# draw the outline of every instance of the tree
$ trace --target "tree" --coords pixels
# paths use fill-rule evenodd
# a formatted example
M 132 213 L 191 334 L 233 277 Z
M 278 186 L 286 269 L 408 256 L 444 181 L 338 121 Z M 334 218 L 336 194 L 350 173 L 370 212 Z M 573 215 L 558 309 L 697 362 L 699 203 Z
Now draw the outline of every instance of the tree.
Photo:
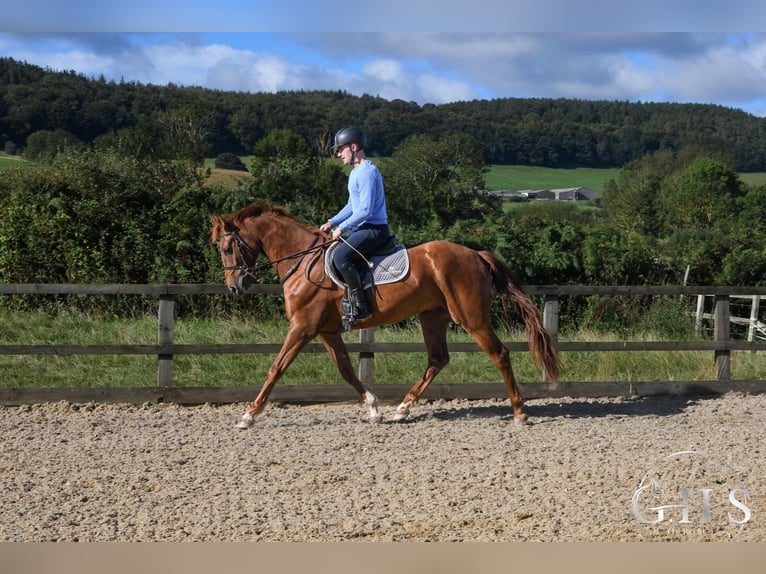
M 210 150 L 209 139 L 214 127 L 214 118 L 212 108 L 207 103 L 200 100 L 190 98 L 179 102 L 172 108 L 158 115 L 158 120 L 165 128 L 176 158 L 181 159 L 189 159 L 200 165 Z
M 24 150 L 24 157 L 32 161 L 43 162 L 51 162 L 59 153 L 83 148 L 84 144 L 80 141 L 72 134 L 64 130 L 40 130 L 30 135 Z
M 170 159 L 175 156 L 171 153 L 171 141 L 167 138 L 167 133 L 161 124 L 153 119 L 142 117 L 136 126 L 109 132 L 98 137 L 94 143 L 95 149 L 105 152 L 111 150 L 124 156 L 139 159 Z
M 671 234 L 680 228 L 691 227 L 709 228 L 717 221 L 727 219 L 733 215 L 737 198 L 743 195 L 743 185 L 735 171 L 723 162 L 712 157 L 698 159 L 663 182 L 660 203 L 663 215 L 663 221 L 666 234 Z
M 253 149 L 256 144 L 265 134 L 261 114 L 259 108 L 253 100 L 247 100 L 237 109 L 230 115 L 228 127 L 230 131 L 237 139 L 244 149 L 249 150 Z
M 401 228 L 415 228 L 430 227 L 434 232 L 441 233 L 459 220 L 483 220 L 486 214 L 499 211 L 501 206 L 497 198 L 483 192 L 486 169 L 479 145 L 465 134 L 453 134 L 438 140 L 425 136 L 413 136 L 395 150 L 390 159 L 381 166 L 384 177 L 390 219 Z
M 657 204 L 660 187 L 664 174 L 662 169 L 657 169 L 664 160 L 670 160 L 670 154 L 666 152 L 663 157 L 655 156 L 632 162 L 622 170 L 617 181 L 609 180 L 605 187 L 602 198 L 602 205 L 612 225 L 627 235 L 654 235 L 659 225 L 657 212 L 658 208 Z
M 347 193 L 345 189 L 346 182 L 345 174 L 337 161 L 313 156 L 307 142 L 299 135 L 289 130 L 280 129 L 272 131 L 255 145 L 251 169 L 255 181 L 251 186 L 251 195 L 287 207 L 294 215 L 307 221 L 322 222 L 344 204 Z
M 724 254 L 722 264 L 715 281 L 725 284 L 734 285 L 762 285 L 766 280 L 766 183 L 752 188 L 744 196 L 737 198 L 737 212 L 736 217 L 730 219 L 729 233 L 727 237 L 730 247 L 729 253 Z

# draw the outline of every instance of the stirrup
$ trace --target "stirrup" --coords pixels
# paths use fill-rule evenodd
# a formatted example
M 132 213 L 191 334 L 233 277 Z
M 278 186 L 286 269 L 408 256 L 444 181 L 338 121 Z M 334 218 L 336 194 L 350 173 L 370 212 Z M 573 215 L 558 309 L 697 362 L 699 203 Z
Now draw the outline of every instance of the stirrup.
M 360 307 L 357 305 L 356 298 L 347 293 L 343 297 L 341 302 L 342 310 L 342 323 L 344 331 L 350 331 L 354 323 L 357 321 L 365 319 L 372 315 L 371 309 L 366 305 L 364 309 L 367 313 L 360 313 Z
M 373 313 L 369 312 L 364 315 L 343 315 L 342 320 L 343 330 L 347 332 L 352 330 L 352 325 L 358 321 L 363 320 L 369 318 Z

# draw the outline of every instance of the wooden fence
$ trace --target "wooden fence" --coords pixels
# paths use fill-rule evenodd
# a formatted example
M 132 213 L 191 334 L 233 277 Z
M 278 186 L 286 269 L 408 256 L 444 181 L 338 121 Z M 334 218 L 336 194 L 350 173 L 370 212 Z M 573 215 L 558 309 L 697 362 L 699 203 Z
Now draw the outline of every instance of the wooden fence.
M 766 392 L 766 380 L 731 381 L 730 356 L 732 351 L 766 351 L 766 341 L 735 341 L 730 338 L 730 298 L 742 293 L 758 296 L 766 295 L 765 287 L 641 286 L 525 286 L 530 295 L 543 297 L 543 321 L 561 353 L 580 351 L 608 352 L 621 351 L 711 351 L 714 374 L 710 381 L 552 382 L 545 381 L 520 385 L 526 398 L 565 396 L 611 396 L 720 393 L 729 391 Z M 55 400 L 121 402 L 227 403 L 251 400 L 257 391 L 253 386 L 189 388 L 173 385 L 173 356 L 188 354 L 277 353 L 282 342 L 263 344 L 174 344 L 174 298 L 179 296 L 228 294 L 224 285 L 182 284 L 147 285 L 129 284 L 0 284 L 0 295 L 127 295 L 156 296 L 158 300 L 158 343 L 154 345 L 0 345 L 0 355 L 153 355 L 157 357 L 157 387 L 123 388 L 0 388 L 0 404 L 12 405 Z M 644 341 L 558 342 L 560 301 L 563 296 L 603 296 L 709 296 L 714 298 L 714 330 L 712 340 L 648 342 Z M 374 357 L 376 353 L 425 352 L 423 343 L 375 343 L 373 329 L 361 330 L 359 343 L 348 343 L 349 352 L 359 354 L 359 376 L 366 385 L 374 386 Z M 277 385 L 272 397 L 275 401 L 318 402 L 352 399 L 354 393 L 348 385 Z M 505 396 L 503 384 L 452 384 L 440 382 L 427 390 L 429 398 L 488 398 Z M 378 386 L 374 390 L 382 400 L 398 400 L 410 388 L 411 384 Z M 248 294 L 281 294 L 280 285 L 252 285 Z M 450 352 L 481 352 L 476 343 L 450 343 Z M 311 343 L 302 351 L 308 353 L 327 352 L 320 343 Z M 505 345 L 512 351 L 528 351 L 527 343 L 510 342 Z

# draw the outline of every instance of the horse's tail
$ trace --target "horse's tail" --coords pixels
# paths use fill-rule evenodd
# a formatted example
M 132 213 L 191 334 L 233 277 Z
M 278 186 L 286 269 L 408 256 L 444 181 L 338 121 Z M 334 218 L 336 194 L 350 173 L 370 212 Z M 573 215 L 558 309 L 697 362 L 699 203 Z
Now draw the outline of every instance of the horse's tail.
M 536 366 L 544 371 L 546 377 L 554 382 L 558 379 L 561 369 L 558 352 L 550 335 L 545 329 L 540 311 L 523 289 L 522 285 L 507 266 L 489 251 L 478 251 L 479 255 L 488 265 L 491 271 L 494 288 L 501 300 L 504 309 L 506 309 L 510 301 L 516 304 L 520 310 L 528 332 L 530 353 Z

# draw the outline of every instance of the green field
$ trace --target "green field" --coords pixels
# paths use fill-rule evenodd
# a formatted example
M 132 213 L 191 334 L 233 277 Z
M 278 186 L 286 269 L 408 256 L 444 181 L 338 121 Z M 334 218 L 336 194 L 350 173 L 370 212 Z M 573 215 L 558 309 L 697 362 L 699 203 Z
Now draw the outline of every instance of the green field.
M 766 173 L 760 172 L 755 173 L 740 173 L 739 175 L 743 182 L 749 185 L 754 186 L 764 184 L 766 184 Z
M 487 189 L 491 190 L 547 189 L 578 187 L 586 187 L 603 193 L 605 183 L 610 179 L 618 179 L 621 170 L 617 168 L 604 169 L 586 168 L 563 169 L 528 166 L 518 166 L 492 165 L 486 177 Z M 762 172 L 755 173 L 740 173 L 739 175 L 743 182 L 749 185 L 757 185 L 766 184 L 766 173 Z
M 0 171 L 7 168 L 18 167 L 27 163 L 18 156 L 10 156 L 1 152 L 0 153 Z
M 604 169 L 584 168 L 563 169 L 515 165 L 493 165 L 485 178 L 488 190 L 554 189 L 559 188 L 585 187 L 602 192 L 606 181 L 610 179 L 616 179 L 620 172 L 619 168 Z

